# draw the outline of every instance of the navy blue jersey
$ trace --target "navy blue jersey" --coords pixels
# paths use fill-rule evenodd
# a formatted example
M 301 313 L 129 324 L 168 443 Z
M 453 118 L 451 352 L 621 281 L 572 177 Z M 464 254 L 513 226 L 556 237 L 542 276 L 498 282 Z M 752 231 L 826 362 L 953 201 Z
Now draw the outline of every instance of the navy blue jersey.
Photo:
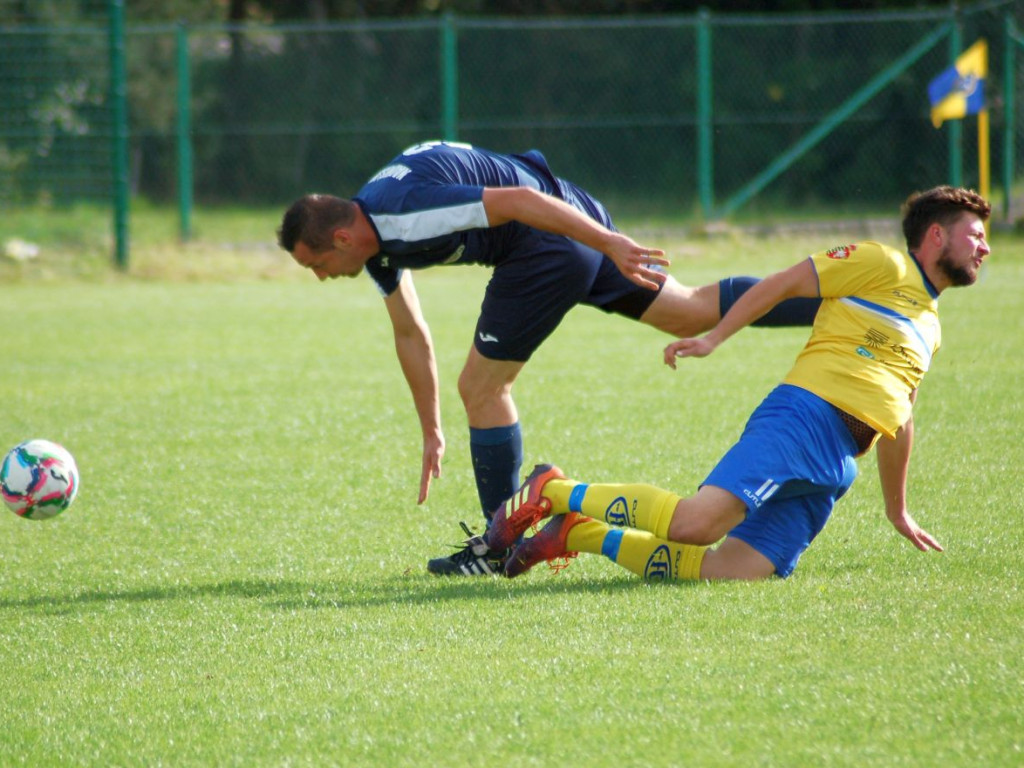
M 500 264 L 509 247 L 509 228 L 525 226 L 514 222 L 495 228 L 489 227 L 482 200 L 484 187 L 529 187 L 564 200 L 610 228 L 611 222 L 603 206 L 584 191 L 552 174 L 543 155 L 535 150 L 519 155 L 504 155 L 458 143 L 430 142 L 408 148 L 370 179 L 353 199 L 360 207 L 374 229 L 381 244 L 380 252 L 367 262 L 366 270 L 384 295 L 396 290 L 403 268 L 422 268 L 440 264 Z

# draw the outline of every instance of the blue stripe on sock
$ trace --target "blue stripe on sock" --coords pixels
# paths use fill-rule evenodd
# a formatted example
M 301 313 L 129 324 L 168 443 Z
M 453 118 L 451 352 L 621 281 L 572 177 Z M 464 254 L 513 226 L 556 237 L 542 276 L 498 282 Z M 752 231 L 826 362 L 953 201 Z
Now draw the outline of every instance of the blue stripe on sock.
M 583 508 L 581 508 L 584 496 L 588 487 L 588 484 L 579 484 L 574 487 L 570 494 L 568 504 L 570 512 L 581 512 Z
M 624 533 L 623 529 L 612 529 L 606 535 L 602 543 L 602 554 L 614 562 L 616 562 Z

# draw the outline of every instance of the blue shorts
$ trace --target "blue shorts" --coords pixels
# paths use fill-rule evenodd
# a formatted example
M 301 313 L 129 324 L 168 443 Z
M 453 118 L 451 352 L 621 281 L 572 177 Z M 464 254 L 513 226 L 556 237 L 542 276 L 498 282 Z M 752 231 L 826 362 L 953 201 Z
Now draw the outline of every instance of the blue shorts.
M 474 336 L 474 344 L 479 354 L 491 359 L 525 362 L 559 324 L 568 311 L 578 304 L 594 306 L 608 312 L 639 319 L 661 291 L 641 287 L 628 280 L 606 256 L 569 238 L 538 230 L 512 221 L 501 228 L 506 239 L 506 254 L 495 267 L 484 297 Z M 609 228 L 614 229 L 607 212 L 600 203 L 564 181 L 562 193 L 569 201 Z
M 779 576 L 786 577 L 793 571 L 801 555 L 825 525 L 836 501 L 846 493 L 857 475 L 856 443 L 833 406 L 815 395 L 798 387 L 783 384 L 775 388 L 752 414 L 739 441 L 724 456 L 702 484 L 723 488 L 747 504 L 747 517 L 728 534 L 743 541 L 772 561 Z

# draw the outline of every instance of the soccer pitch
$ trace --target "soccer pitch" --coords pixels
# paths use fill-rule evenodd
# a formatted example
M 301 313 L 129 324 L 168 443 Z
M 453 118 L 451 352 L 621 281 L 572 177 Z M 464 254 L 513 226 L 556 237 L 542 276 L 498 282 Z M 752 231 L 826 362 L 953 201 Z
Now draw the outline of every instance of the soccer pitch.
M 2 351 L 0 450 L 37 436 L 61 442 L 74 453 L 81 471 L 81 493 L 70 511 L 50 523 L 0 516 L 0 765 L 347 766 L 497 765 L 685 766 L 1018 766 L 1024 759 L 1024 609 L 1021 511 L 1024 241 L 999 236 L 978 285 L 942 294 L 943 345 L 918 397 L 910 487 L 911 512 L 947 549 L 943 554 L 918 552 L 886 523 L 872 456 L 861 461 L 861 476 L 790 579 L 751 584 L 647 584 L 600 557 L 581 557 L 560 575 L 539 567 L 519 580 L 430 578 L 424 563 L 461 539 L 458 520 L 480 524 L 456 382 L 488 273 L 478 268 L 435 269 L 416 278 L 436 346 L 448 445 L 443 474 L 426 505 L 416 507 L 420 459 L 419 429 L 379 298 L 369 281 L 88 279 L 0 282 Z M 738 435 L 747 415 L 786 371 L 806 337 L 806 330 L 744 330 L 708 360 L 683 362 L 675 373 L 660 363 L 666 337 L 644 327 L 579 308 L 534 357 L 516 386 L 528 463 L 551 460 L 582 481 L 644 481 L 688 494 Z M 665 242 L 680 281 L 697 284 L 731 274 L 764 274 L 844 238 Z

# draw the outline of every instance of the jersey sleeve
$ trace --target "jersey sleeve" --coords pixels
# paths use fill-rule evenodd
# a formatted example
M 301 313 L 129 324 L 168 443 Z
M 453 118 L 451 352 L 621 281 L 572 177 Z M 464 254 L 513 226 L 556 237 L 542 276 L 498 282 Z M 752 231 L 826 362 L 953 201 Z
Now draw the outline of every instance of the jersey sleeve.
M 818 278 L 821 298 L 837 298 L 870 294 L 894 282 L 901 267 L 879 243 L 863 242 L 828 249 L 812 255 L 810 259 Z
M 401 279 L 403 270 L 399 268 L 384 267 L 377 259 L 372 259 L 366 263 L 366 271 L 376 286 L 381 295 L 385 297 L 390 295 L 397 289 Z
M 483 202 L 483 186 L 444 184 L 432 182 L 399 181 L 385 179 L 376 183 L 390 187 L 372 191 L 378 194 L 380 201 L 371 208 L 368 214 L 377 230 L 382 241 L 413 242 L 427 240 L 474 228 L 488 228 L 489 224 Z

